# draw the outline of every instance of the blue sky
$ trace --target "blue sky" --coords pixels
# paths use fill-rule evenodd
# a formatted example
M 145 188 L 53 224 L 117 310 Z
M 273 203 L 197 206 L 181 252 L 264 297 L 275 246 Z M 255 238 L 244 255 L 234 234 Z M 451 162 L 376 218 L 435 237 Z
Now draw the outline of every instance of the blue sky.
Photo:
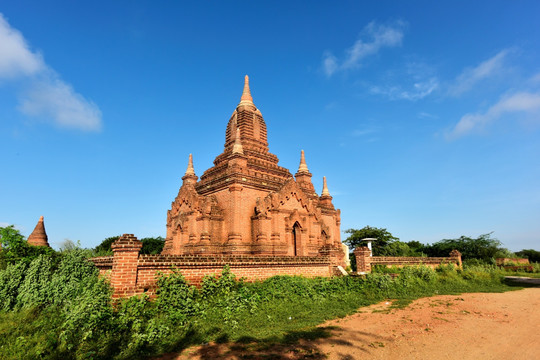
M 166 213 L 181 184 L 189 153 L 193 153 L 196 173 L 200 176 L 223 149 L 226 122 L 240 99 L 244 75 L 249 74 L 252 94 L 267 123 L 270 149 L 293 174 L 297 169 L 302 148 L 318 192 L 326 175 L 335 206 L 342 210 L 342 230 L 368 225 L 386 228 L 404 241 L 416 240 L 427 243 L 463 235 L 474 236 L 490 232 L 512 250 L 540 247 L 540 34 L 538 1 L 379 1 L 170 2 L 160 1 L 19 1 L 0 4 L 0 154 L 2 162 L 0 181 L 0 225 L 15 224 L 27 237 L 43 214 L 51 245 L 59 246 L 64 239 L 79 240 L 84 247 L 93 247 L 107 237 L 130 232 L 139 237 L 165 235 Z

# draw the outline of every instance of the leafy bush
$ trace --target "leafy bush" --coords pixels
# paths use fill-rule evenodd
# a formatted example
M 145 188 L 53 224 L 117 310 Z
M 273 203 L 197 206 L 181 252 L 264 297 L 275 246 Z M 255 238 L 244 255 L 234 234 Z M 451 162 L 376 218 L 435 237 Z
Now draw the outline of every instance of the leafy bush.
M 17 303 L 17 299 L 19 294 L 19 290 L 24 280 L 28 266 L 27 262 L 20 262 L 14 265 L 10 265 L 5 269 L 0 271 L 0 310 L 7 311 L 14 309 Z
M 201 292 L 202 299 L 206 304 L 206 310 L 213 310 L 207 312 L 207 317 L 216 318 L 233 327 L 238 325 L 237 317 L 239 313 L 247 309 L 249 312 L 253 312 L 257 307 L 258 296 L 241 280 L 236 282 L 236 276 L 230 271 L 230 267 L 226 264 L 220 276 L 212 275 L 203 277 Z
M 31 262 L 28 268 L 25 272 L 24 280 L 18 289 L 18 293 L 16 301 L 16 308 L 32 308 L 46 305 L 52 303 L 51 291 L 52 289 L 51 279 L 53 271 L 53 263 L 50 257 L 41 255 Z
M 184 277 L 179 270 L 174 270 L 170 275 L 159 274 L 157 282 L 157 293 L 156 306 L 158 310 L 175 322 L 178 322 L 182 324 L 186 323 L 187 319 L 194 316 L 200 315 L 202 311 L 199 292 L 196 287 L 188 285 Z

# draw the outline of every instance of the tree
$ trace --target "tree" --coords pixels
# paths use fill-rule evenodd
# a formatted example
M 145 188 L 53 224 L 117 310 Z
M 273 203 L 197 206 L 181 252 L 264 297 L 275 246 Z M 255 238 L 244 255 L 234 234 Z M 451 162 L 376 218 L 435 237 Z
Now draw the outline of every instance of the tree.
M 159 236 L 157 237 L 149 237 L 141 239 L 142 247 L 140 253 L 143 254 L 160 254 L 164 246 L 165 240 L 163 237 Z M 119 236 L 112 236 L 114 237 L 109 237 L 103 240 L 94 250 L 97 256 L 111 255 L 112 253 L 111 245 L 117 240 L 119 239 Z
M 506 257 L 510 252 L 506 249 L 501 247 L 502 243 L 497 239 L 491 237 L 492 233 L 489 233 L 478 236 L 478 238 L 474 238 L 463 236 L 457 239 L 444 239 L 425 247 L 424 250 L 429 256 L 443 257 L 448 255 L 454 249 L 458 250 L 462 255 L 462 260 L 477 259 L 487 262 L 491 262 L 494 257 Z
M 382 256 L 387 256 L 408 257 L 417 256 L 422 255 L 417 253 L 412 249 L 410 247 L 407 243 L 400 241 L 388 242 L 384 247 L 378 249 L 375 255 Z
M 112 251 L 111 247 L 112 243 L 119 239 L 120 236 L 112 236 L 114 237 L 109 237 L 103 240 L 94 250 L 97 256 L 98 255 L 112 255 Z
M 163 248 L 165 243 L 165 239 L 163 237 L 159 236 L 157 237 L 150 237 L 141 239 L 143 245 L 141 249 L 141 254 L 160 254 Z
M 367 226 L 361 229 L 349 229 L 344 232 L 350 234 L 348 238 L 344 242 L 352 250 L 358 246 L 365 245 L 362 239 L 367 238 L 376 238 L 372 245 L 373 255 L 378 256 L 386 255 L 385 248 L 390 244 L 399 241 L 399 238 L 394 236 L 384 228 L 379 228 Z M 402 247 L 402 251 L 404 247 L 400 245 L 395 245 L 392 249 L 395 253 L 396 247 Z M 403 244 L 408 247 L 405 243 L 400 243 Z
M 40 255 L 43 254 L 51 255 L 55 253 L 54 250 L 49 247 L 43 246 L 33 246 L 27 243 L 24 237 L 12 224 L 6 227 L 0 227 L 1 258 L 0 264 L 3 268 L 7 264 L 13 264 L 22 261 L 29 263 L 34 259 Z
M 406 243 L 414 254 L 416 254 L 416 256 L 423 255 L 425 256 L 424 250 L 426 246 L 426 245 L 419 242 L 420 241 L 413 240 Z
M 67 252 L 76 250 L 81 248 L 80 241 L 77 241 L 76 243 L 70 239 L 66 238 L 59 246 L 59 251 L 62 252 Z
M 528 258 L 529 262 L 533 262 L 540 263 L 540 251 L 538 251 L 531 249 L 524 249 L 522 250 L 517 252 L 514 254 L 520 257 Z

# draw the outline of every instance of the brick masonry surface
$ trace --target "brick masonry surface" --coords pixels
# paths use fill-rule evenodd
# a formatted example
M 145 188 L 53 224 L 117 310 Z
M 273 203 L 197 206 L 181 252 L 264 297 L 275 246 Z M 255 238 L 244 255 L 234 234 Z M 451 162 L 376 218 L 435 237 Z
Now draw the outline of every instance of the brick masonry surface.
M 166 238 L 163 254 L 186 255 L 197 254 L 271 256 L 306 256 L 317 257 L 328 253 L 335 264 L 345 266 L 345 255 L 342 250 L 340 236 L 340 210 L 335 208 L 324 178 L 320 197 L 316 192 L 302 151 L 298 170 L 294 176 L 288 169 L 280 166 L 278 157 L 269 151 L 266 124 L 260 111 L 254 104 L 249 85 L 249 80 L 246 75 L 241 101 L 234 110 L 225 128 L 225 141 L 223 152 L 215 157 L 213 166 L 202 173 L 200 178 L 196 175 L 191 154 L 177 195 L 167 213 Z
M 417 266 L 421 265 L 435 268 L 441 265 L 451 264 L 457 267 L 462 267 L 461 255 L 457 250 L 453 250 L 448 257 L 383 257 L 371 256 L 371 251 L 366 247 L 359 247 L 355 249 L 354 253 L 356 257 L 357 265 L 357 272 L 371 272 L 372 265 L 383 265 L 388 267 L 393 266 L 399 267 L 408 266 Z
M 228 264 L 231 270 L 238 278 L 244 278 L 248 281 L 254 281 L 263 280 L 276 275 L 299 275 L 307 277 L 330 276 L 335 273 L 335 266 L 332 262 L 332 255 L 320 255 L 316 257 L 306 256 L 284 256 L 218 255 L 142 255 L 138 253 L 143 244 L 131 234 L 123 234 L 112 246 L 114 256 L 100 257 L 90 259 L 99 270 L 100 274 L 109 278 L 114 291 L 113 297 L 125 297 L 143 293 L 154 294 L 158 273 L 168 274 L 175 269 L 179 270 L 190 284 L 200 285 L 205 275 L 219 274 Z

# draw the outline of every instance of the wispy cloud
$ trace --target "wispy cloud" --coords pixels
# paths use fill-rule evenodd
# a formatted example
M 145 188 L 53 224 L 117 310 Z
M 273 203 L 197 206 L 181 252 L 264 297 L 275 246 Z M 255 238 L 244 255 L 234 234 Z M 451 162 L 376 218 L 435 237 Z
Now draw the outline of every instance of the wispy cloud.
M 377 131 L 378 130 L 373 127 L 366 127 L 364 128 L 352 130 L 351 136 L 356 137 L 364 136 L 366 135 L 370 135 L 376 133 Z
M 540 83 L 540 73 L 538 73 L 531 77 L 531 79 L 529 81 L 533 83 L 538 83 L 536 82 Z
M 0 80 L 19 81 L 24 82 L 26 87 L 20 100 L 19 110 L 24 114 L 49 121 L 59 126 L 77 129 L 85 131 L 97 131 L 101 129 L 102 123 L 102 115 L 97 105 L 86 99 L 75 91 L 72 86 L 64 82 L 56 72 L 45 63 L 41 54 L 32 51 L 22 34 L 16 29 L 12 28 L 0 12 Z
M 471 113 L 464 115 L 456 125 L 447 135 L 447 139 L 454 139 L 471 133 L 482 128 L 503 116 L 515 113 L 519 113 L 540 116 L 540 93 L 521 92 L 511 95 L 502 97 L 497 103 L 493 105 L 484 113 Z
M 449 95 L 454 96 L 458 96 L 472 89 L 475 84 L 487 78 L 500 74 L 504 69 L 504 64 L 507 57 L 511 50 L 509 48 L 501 51 L 494 56 L 484 61 L 475 67 L 465 69 L 456 79 L 454 83 L 450 87 L 448 91 Z
M 40 54 L 32 53 L 22 35 L 19 31 L 11 28 L 0 12 L 0 78 L 14 78 L 20 76 L 26 76 L 33 75 L 45 69 L 45 65 Z
M 391 100 L 405 100 L 414 101 L 422 99 L 430 95 L 439 88 L 439 81 L 435 69 L 431 66 L 421 61 L 408 61 L 399 68 L 388 70 L 379 82 L 380 84 L 368 86 L 368 91 L 372 94 L 385 96 Z
M 438 117 L 439 116 L 435 115 L 425 112 L 419 112 L 417 116 L 422 119 L 438 119 Z
M 419 100 L 429 95 L 439 87 L 439 83 L 437 78 L 433 77 L 422 81 L 414 82 L 410 87 L 406 88 L 397 85 L 391 86 L 373 86 L 368 90 L 373 94 L 383 95 L 388 97 L 392 100 L 401 99 L 413 101 Z
M 20 111 L 27 115 L 36 117 L 43 116 L 54 119 L 56 124 L 63 127 L 79 128 L 80 130 L 91 131 L 99 130 L 101 126 L 101 113 L 98 107 L 93 103 L 86 100 L 79 94 L 75 92 L 71 86 L 58 79 L 49 78 L 44 81 L 35 82 L 32 87 L 25 95 L 22 99 L 19 107 Z
M 404 35 L 404 28 L 406 24 L 403 22 L 396 22 L 390 25 L 386 25 L 378 24 L 373 21 L 366 26 L 362 31 L 358 40 L 350 48 L 345 51 L 345 56 L 341 61 L 334 55 L 330 51 L 326 51 L 323 55 L 323 61 L 322 65 L 325 73 L 328 77 L 332 76 L 336 72 L 355 68 L 360 66 L 363 59 L 368 56 L 376 54 L 382 48 L 400 46 Z

